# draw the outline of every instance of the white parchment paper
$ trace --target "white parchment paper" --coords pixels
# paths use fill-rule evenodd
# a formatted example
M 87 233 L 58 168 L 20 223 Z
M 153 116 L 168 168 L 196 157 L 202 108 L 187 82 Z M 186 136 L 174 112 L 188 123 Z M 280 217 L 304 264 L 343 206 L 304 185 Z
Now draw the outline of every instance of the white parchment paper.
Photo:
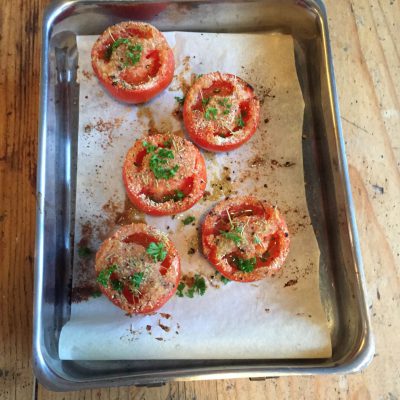
M 208 288 L 204 296 L 173 298 L 154 315 L 129 317 L 103 297 L 71 304 L 71 319 L 62 329 L 59 345 L 60 358 L 96 360 L 121 359 L 315 358 L 331 356 L 330 336 L 319 293 L 319 250 L 308 212 L 305 195 L 302 153 L 302 129 L 304 105 L 295 69 L 292 37 L 279 34 L 224 34 L 169 32 L 165 35 L 175 53 L 176 75 L 169 89 L 148 104 L 141 106 L 130 106 L 117 102 L 104 92 L 92 72 L 90 64 L 90 51 L 96 36 L 78 36 L 80 99 L 74 273 L 74 290 L 78 293 L 94 279 L 93 256 L 79 256 L 78 249 L 83 244 L 95 251 L 103 239 L 125 222 L 128 214 L 134 219 L 138 217 L 127 203 L 121 177 L 122 164 L 126 153 L 137 138 L 155 132 L 183 133 L 183 127 L 175 96 L 182 96 L 195 74 L 217 71 L 235 73 L 254 87 L 262 103 L 260 127 L 249 143 L 230 153 L 216 154 L 204 152 L 209 180 L 205 198 L 190 210 L 175 217 L 145 217 L 145 221 L 168 233 L 181 255 L 183 274 L 198 273 L 206 277 Z M 198 222 L 219 199 L 237 194 L 252 194 L 276 204 L 286 218 L 291 236 L 291 248 L 285 267 L 273 277 L 249 284 L 231 282 L 224 285 L 198 250 Z M 196 224 L 184 226 L 181 220 L 189 215 L 196 216 Z

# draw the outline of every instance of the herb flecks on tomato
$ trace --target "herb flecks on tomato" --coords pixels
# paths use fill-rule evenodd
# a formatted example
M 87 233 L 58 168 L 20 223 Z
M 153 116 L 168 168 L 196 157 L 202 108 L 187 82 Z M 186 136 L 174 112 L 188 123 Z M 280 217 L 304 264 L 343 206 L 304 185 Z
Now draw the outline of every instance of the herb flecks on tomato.
M 250 196 L 230 199 L 220 202 L 214 208 L 206 217 L 202 227 L 202 233 L 203 253 L 222 275 L 231 280 L 246 282 L 262 279 L 282 267 L 288 253 L 290 240 L 286 224 L 276 207 Z
M 97 77 L 110 94 L 119 100 L 131 103 L 142 103 L 151 99 L 167 87 L 172 80 L 175 66 L 173 53 L 164 36 L 154 27 L 149 24 L 138 22 L 124 22 L 110 27 L 98 38 L 92 49 L 92 66 Z
M 161 232 L 144 224 L 134 224 L 124 226 L 102 244 L 96 255 L 96 274 L 100 290 L 116 305 L 128 313 L 140 313 L 144 314 L 152 312 L 160 308 L 176 292 L 180 278 L 180 261 L 179 256 L 172 242 Z
M 257 129 L 259 122 L 260 105 L 252 87 L 235 75 L 216 72 L 204 75 L 197 80 L 189 90 L 185 97 L 183 114 L 185 126 L 190 137 L 196 144 L 210 151 L 225 151 L 235 149 L 250 139 Z
M 170 215 L 185 211 L 194 205 L 203 195 L 207 182 L 206 174 L 205 161 L 198 149 L 190 142 L 181 137 L 169 135 L 152 135 L 143 140 L 137 140 L 132 148 L 128 151 L 123 168 L 123 178 L 128 197 L 135 206 L 146 213 L 153 215 Z

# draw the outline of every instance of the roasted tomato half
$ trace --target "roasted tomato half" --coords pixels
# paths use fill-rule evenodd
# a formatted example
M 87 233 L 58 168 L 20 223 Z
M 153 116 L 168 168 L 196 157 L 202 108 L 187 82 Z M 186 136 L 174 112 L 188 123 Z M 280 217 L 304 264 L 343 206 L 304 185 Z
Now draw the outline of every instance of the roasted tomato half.
M 202 227 L 202 242 L 204 254 L 220 273 L 227 278 L 234 281 L 247 282 L 263 279 L 271 273 L 281 268 L 288 254 L 290 241 L 287 227 L 285 222 L 278 212 L 277 208 L 265 202 L 253 197 L 248 196 L 230 199 L 218 203 L 209 213 L 206 217 Z
M 251 138 L 257 128 L 259 123 L 260 105 L 252 87 L 247 83 L 235 75 L 216 72 L 201 76 L 189 90 L 185 97 L 183 113 L 184 123 L 189 136 L 197 145 L 211 151 L 220 152 L 236 149 Z
M 156 229 L 143 224 L 133 224 L 124 226 L 113 235 L 102 243 L 96 255 L 96 262 L 95 266 L 97 281 L 102 292 L 118 307 L 130 314 L 138 313 L 143 314 L 154 312 L 165 304 L 176 291 L 180 278 L 180 260 L 177 250 L 167 236 Z
M 181 137 L 172 135 L 158 134 L 138 140 L 128 152 L 123 167 L 123 179 L 128 196 L 131 201 L 137 208 L 150 215 L 170 215 L 185 211 L 190 208 L 203 196 L 207 180 L 205 162 L 203 157 L 197 148 L 189 141 Z
M 139 22 L 122 22 L 122 23 L 109 27 L 96 41 L 92 49 L 92 68 L 100 81 L 113 97 L 121 101 L 132 103 L 143 103 L 154 97 L 169 85 L 173 77 L 175 64 L 173 53 L 162 33 L 150 24 Z

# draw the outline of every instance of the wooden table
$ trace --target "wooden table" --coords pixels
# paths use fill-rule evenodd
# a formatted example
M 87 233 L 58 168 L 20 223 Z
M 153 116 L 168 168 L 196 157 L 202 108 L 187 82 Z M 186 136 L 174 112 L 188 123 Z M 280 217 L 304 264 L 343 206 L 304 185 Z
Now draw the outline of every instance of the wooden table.
M 380 399 L 395 400 L 400 398 L 400 202 L 400 0 L 327 0 L 330 28 L 340 105 L 359 231 L 368 285 L 368 298 L 376 341 L 376 356 L 367 370 L 359 375 L 327 377 L 298 377 L 273 379 L 260 382 L 236 380 L 172 383 L 160 388 L 121 388 L 68 393 L 51 393 L 36 383 L 32 373 L 31 348 L 33 264 L 35 225 L 35 202 L 41 17 L 48 0 L 0 0 L 0 228 L 0 399 L 106 399 L 276 399 L 287 398 L 300 399 Z

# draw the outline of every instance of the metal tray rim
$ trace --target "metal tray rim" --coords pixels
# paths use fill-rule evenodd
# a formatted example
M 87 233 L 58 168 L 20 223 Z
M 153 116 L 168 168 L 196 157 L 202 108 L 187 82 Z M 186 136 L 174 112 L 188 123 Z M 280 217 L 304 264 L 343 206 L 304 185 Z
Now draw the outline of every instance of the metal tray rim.
M 337 134 L 341 167 L 347 202 L 347 210 L 349 217 L 349 228 L 351 233 L 355 260 L 355 267 L 359 274 L 358 289 L 361 301 L 360 308 L 365 315 L 363 335 L 359 340 L 358 347 L 355 351 L 357 356 L 340 364 L 334 363 L 328 366 L 302 367 L 272 367 L 267 365 L 242 367 L 238 366 L 226 367 L 222 370 L 214 367 L 196 368 L 189 370 L 176 370 L 130 375 L 108 380 L 95 379 L 88 381 L 83 381 L 64 378 L 51 368 L 42 347 L 41 339 L 42 329 L 39 316 L 42 316 L 41 298 L 43 294 L 43 241 L 45 182 L 46 159 L 45 155 L 46 141 L 46 106 L 48 99 L 47 84 L 49 77 L 46 67 L 48 60 L 49 36 L 53 22 L 66 9 L 78 3 L 89 4 L 96 4 L 98 0 L 56 0 L 47 7 L 43 18 L 41 72 L 41 78 L 40 82 L 41 90 L 38 157 L 37 209 L 35 251 L 34 309 L 33 334 L 33 366 L 34 372 L 40 383 L 52 390 L 59 391 L 87 388 L 89 383 L 99 386 L 110 386 L 134 384 L 147 385 L 152 385 L 171 380 L 194 380 L 232 378 L 256 377 L 263 378 L 268 377 L 302 375 L 343 374 L 358 372 L 368 366 L 374 357 L 375 346 L 364 296 L 366 292 L 365 276 L 362 261 L 353 202 L 342 128 L 340 117 L 327 22 L 326 8 L 322 0 L 313 0 L 317 7 L 316 11 L 322 19 L 322 33 L 325 52 L 326 67 L 328 71 L 328 83 L 330 91 L 330 100 L 333 106 L 334 113 L 333 117 Z M 130 0 L 119 0 L 115 3 L 126 3 Z M 197 0 L 187 0 L 193 3 Z

